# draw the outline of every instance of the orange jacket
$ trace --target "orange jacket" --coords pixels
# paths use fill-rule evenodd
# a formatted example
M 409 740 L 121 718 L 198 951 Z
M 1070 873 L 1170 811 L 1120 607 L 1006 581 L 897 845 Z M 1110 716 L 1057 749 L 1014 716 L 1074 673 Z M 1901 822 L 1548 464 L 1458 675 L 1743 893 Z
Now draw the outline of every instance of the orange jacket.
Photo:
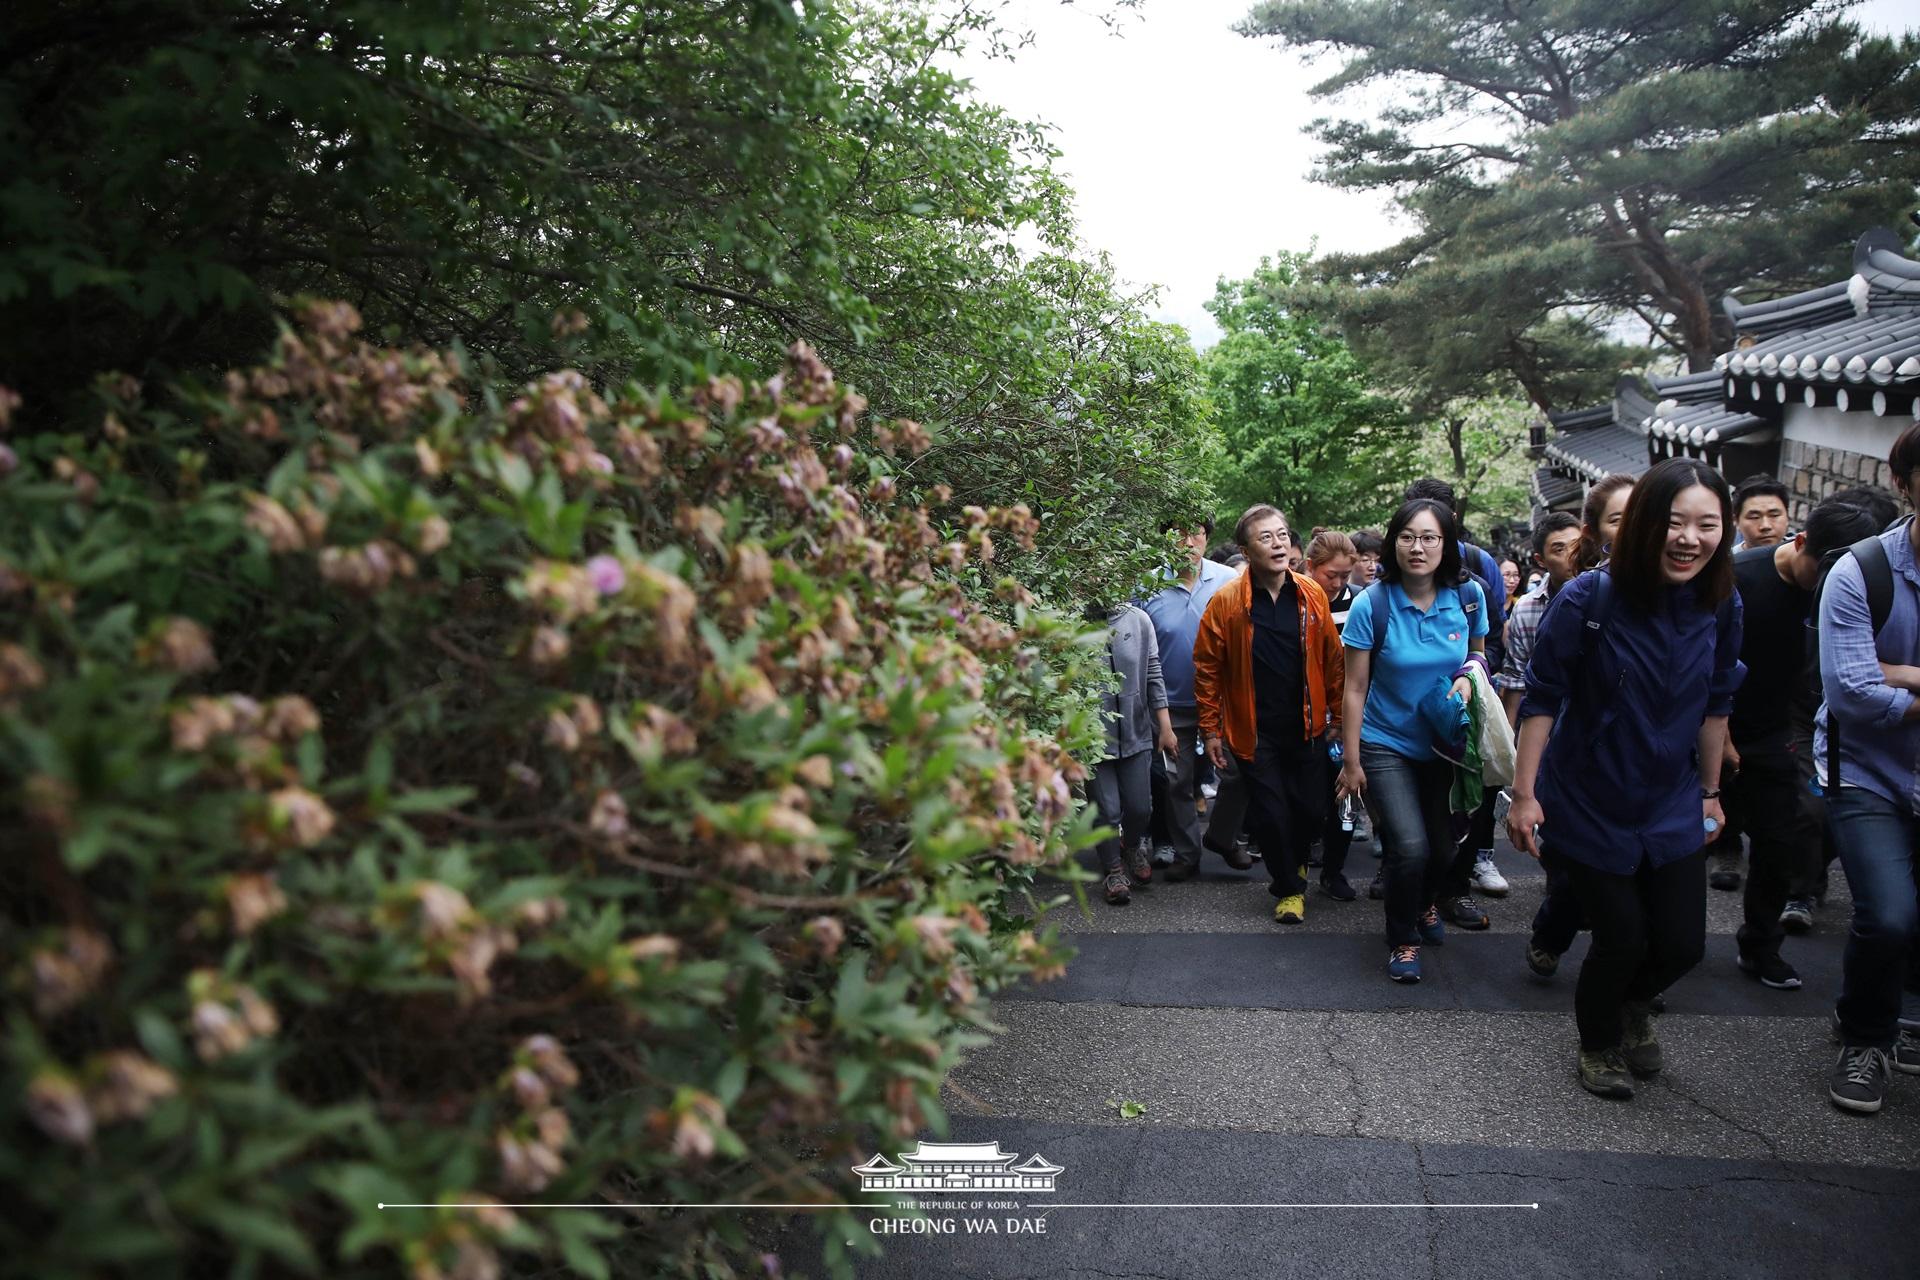
M 1195 683 L 1199 729 L 1204 737 L 1223 736 L 1230 750 L 1241 759 L 1252 759 L 1257 739 L 1251 615 L 1252 579 L 1244 567 L 1235 582 L 1222 587 L 1211 599 L 1199 625 L 1194 647 Z M 1344 650 L 1323 590 L 1308 576 L 1292 573 L 1300 615 L 1304 669 L 1302 714 L 1304 737 L 1313 739 L 1338 726 L 1344 687 Z

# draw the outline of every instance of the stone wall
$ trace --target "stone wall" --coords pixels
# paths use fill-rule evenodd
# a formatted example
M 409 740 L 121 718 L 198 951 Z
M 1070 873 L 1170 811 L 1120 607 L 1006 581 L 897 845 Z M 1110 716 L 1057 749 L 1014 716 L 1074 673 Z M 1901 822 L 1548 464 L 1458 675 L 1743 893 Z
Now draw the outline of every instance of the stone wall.
M 1803 527 L 1811 508 L 1832 492 L 1862 484 L 1874 484 L 1891 490 L 1890 470 L 1885 460 L 1839 448 L 1816 447 L 1805 442 L 1789 439 L 1782 443 L 1779 477 L 1789 488 L 1789 520 L 1796 530 Z

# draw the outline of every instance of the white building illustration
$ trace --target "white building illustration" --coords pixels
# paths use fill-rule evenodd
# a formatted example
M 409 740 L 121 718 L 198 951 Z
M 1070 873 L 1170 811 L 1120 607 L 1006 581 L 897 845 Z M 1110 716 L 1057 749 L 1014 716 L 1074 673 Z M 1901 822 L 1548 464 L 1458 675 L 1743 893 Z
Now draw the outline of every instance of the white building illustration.
M 1055 1177 L 1064 1170 L 1036 1153 L 1016 1167 L 1017 1154 L 1000 1152 L 999 1143 L 933 1143 L 922 1141 L 914 1151 L 901 1153 L 896 1164 L 879 1153 L 851 1169 L 862 1176 L 861 1191 L 896 1190 L 967 1191 L 993 1189 L 1055 1191 Z

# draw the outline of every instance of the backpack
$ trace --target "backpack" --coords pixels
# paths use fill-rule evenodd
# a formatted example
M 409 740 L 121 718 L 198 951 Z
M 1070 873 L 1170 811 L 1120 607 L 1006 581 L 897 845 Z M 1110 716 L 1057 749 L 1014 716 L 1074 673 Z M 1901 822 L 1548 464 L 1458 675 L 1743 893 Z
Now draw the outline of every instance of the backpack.
M 1891 614 L 1894 592 L 1894 578 L 1886 548 L 1878 534 L 1859 540 L 1846 549 L 1832 553 L 1824 559 L 1806 625 L 1807 672 L 1805 678 L 1815 704 L 1825 700 L 1821 685 L 1818 620 L 1824 589 L 1832 568 L 1848 555 L 1852 555 L 1860 569 L 1869 610 L 1872 633 L 1876 638 Z M 1838 787 L 1840 726 L 1830 713 L 1827 722 L 1827 789 Z
M 1582 679 L 1595 670 L 1589 659 L 1598 640 L 1614 613 L 1615 595 L 1610 572 L 1603 570 L 1591 570 L 1595 578 L 1582 628 L 1578 655 L 1579 671 Z M 1721 644 L 1732 621 L 1734 595 L 1730 594 L 1716 609 L 1716 648 Z
M 1374 583 L 1382 589 L 1376 592 L 1369 590 L 1373 634 L 1371 652 L 1376 657 L 1385 649 L 1389 611 L 1385 582 Z M 1467 616 L 1469 637 L 1473 615 L 1484 606 L 1484 597 L 1479 601 L 1472 601 L 1457 585 L 1455 591 Z

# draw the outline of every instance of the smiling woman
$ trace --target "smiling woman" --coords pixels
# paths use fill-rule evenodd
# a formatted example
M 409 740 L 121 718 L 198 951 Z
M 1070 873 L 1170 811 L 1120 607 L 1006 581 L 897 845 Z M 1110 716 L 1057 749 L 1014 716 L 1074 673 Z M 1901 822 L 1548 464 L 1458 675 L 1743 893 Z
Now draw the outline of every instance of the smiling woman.
M 1650 1017 L 1652 999 L 1698 963 L 1704 947 L 1704 849 L 1725 821 L 1716 790 L 1701 786 L 1701 778 L 1718 778 L 1732 698 L 1746 670 L 1739 660 L 1741 617 L 1729 557 L 1731 496 L 1717 472 L 1692 459 L 1671 459 L 1652 468 L 1632 490 L 1608 568 L 1589 571 L 1566 586 L 1542 622 L 1526 675 L 1509 835 L 1520 849 L 1561 859 L 1590 920 L 1594 938 L 1576 990 L 1580 1084 L 1603 1098 L 1631 1098 L 1634 1076 L 1652 1076 L 1664 1066 Z

